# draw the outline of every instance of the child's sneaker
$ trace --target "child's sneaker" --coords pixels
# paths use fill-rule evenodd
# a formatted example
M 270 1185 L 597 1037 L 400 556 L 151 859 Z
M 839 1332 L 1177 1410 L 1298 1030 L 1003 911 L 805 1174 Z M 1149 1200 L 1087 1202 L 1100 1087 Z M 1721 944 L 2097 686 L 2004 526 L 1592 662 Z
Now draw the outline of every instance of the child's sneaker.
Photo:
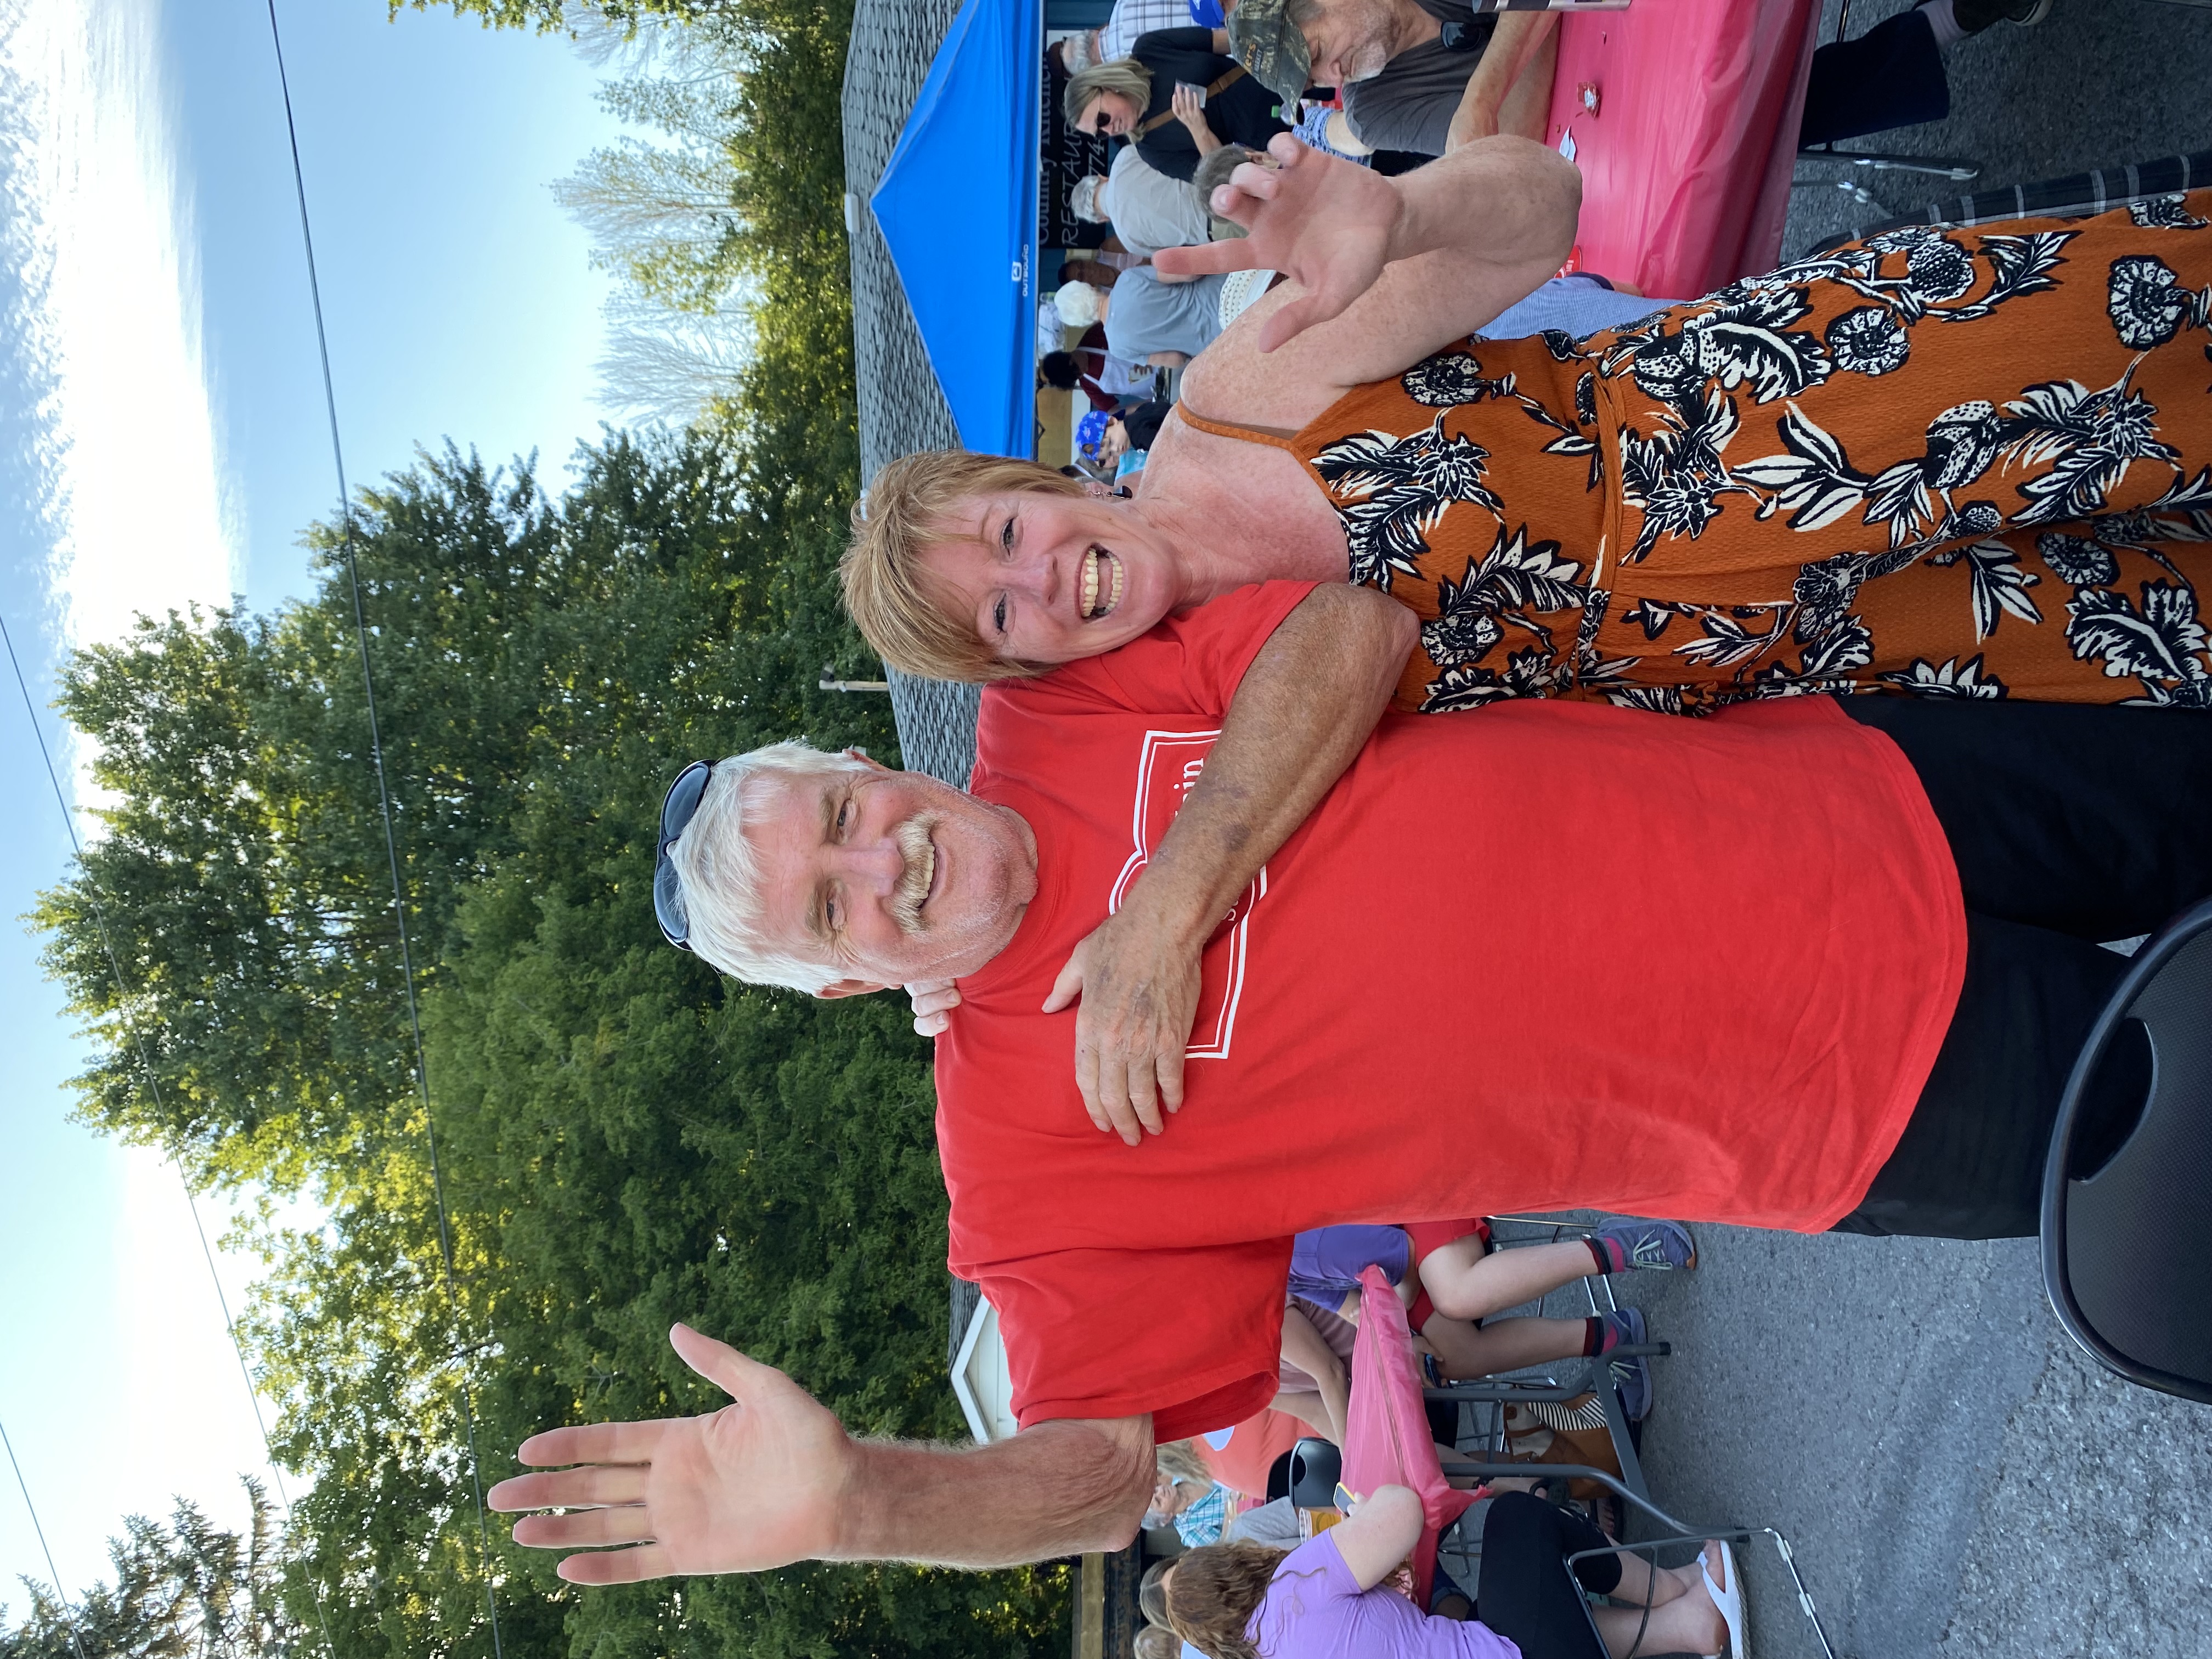
M 1695 1268 L 1698 1261 L 1693 1237 L 1686 1228 L 1671 1220 L 1621 1219 L 1595 1231 L 1589 1237 L 1592 1246 L 1605 1255 L 1607 1273 L 1637 1270 L 1662 1271 Z

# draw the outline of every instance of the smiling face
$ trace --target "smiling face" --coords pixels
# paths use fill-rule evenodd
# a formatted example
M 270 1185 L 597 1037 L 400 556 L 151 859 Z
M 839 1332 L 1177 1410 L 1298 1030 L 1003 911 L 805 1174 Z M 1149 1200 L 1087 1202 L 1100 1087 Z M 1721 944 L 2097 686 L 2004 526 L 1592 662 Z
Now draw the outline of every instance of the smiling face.
M 1341 87 L 1377 76 L 1393 54 L 1398 17 L 1387 0 L 1321 0 L 1311 15 L 1299 25 L 1311 58 L 1310 78 L 1314 85 Z
M 842 976 L 822 994 L 850 994 L 919 980 L 957 977 L 979 969 L 1010 940 L 1036 888 L 1035 845 L 1019 817 L 922 775 L 892 771 L 870 763 L 861 771 L 824 776 L 763 775 L 748 781 L 744 835 L 758 866 L 762 933 L 795 957 L 822 963 Z
M 939 542 L 921 554 L 921 564 L 939 592 L 932 599 L 971 623 L 977 635 L 997 657 L 1016 661 L 1056 664 L 1103 653 L 1146 633 L 1180 604 L 1177 568 L 1171 548 L 1124 506 L 1084 497 L 1019 491 L 988 496 L 970 503 L 968 536 Z
M 1078 125 L 1082 131 L 1099 136 L 1126 137 L 1141 119 L 1142 112 L 1130 98 L 1121 94 L 1109 92 L 1099 94 L 1086 105 Z

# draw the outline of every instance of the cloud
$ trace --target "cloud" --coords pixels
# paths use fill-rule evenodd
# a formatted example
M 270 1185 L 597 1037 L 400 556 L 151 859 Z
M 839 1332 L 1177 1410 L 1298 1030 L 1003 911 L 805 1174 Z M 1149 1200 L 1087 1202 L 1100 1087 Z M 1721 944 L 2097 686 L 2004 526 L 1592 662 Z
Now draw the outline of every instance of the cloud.
M 43 372 L 52 586 L 68 644 L 115 639 L 128 629 L 134 611 L 226 602 L 234 586 L 235 547 L 202 344 L 200 290 L 191 202 L 178 167 L 178 109 L 163 73 L 157 0 L 16 0 L 0 49 L 0 94 L 15 113 L 9 182 L 12 261 L 24 277 L 23 349 Z
M 178 111 L 161 50 L 160 0 L 0 0 L 0 293 L 12 299 L 1 386 L 13 430 L 28 430 L 29 507 L 46 541 L 46 590 L 65 646 L 121 637 L 137 612 L 226 603 L 235 584 L 238 543 L 202 346 L 201 300 L 191 203 L 179 167 Z M 70 1217 L 34 1261 L 13 1262 L 9 1275 L 48 1275 L 38 1306 L 67 1306 L 68 1316 L 7 1334 L 68 1386 L 48 1389 L 20 1443 L 64 1578 L 76 1590 L 104 1565 L 104 1540 L 132 1510 L 161 1516 L 183 1494 L 228 1525 L 246 1514 L 236 1477 L 262 1469 L 260 1442 L 176 1170 L 143 1149 L 110 1149 L 110 1161 L 71 1172 L 104 1200 Z M 4 1566 L 46 1574 L 11 1523 Z M 234 1304 L 248 1264 L 223 1262 Z M 88 798 L 81 752 L 74 759 L 77 799 Z

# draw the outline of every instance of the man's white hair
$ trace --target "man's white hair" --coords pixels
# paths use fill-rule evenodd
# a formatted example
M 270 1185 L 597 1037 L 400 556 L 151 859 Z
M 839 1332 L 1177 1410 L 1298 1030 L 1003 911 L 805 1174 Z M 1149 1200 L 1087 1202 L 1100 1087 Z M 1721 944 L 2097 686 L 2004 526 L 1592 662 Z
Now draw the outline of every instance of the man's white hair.
M 775 783 L 840 778 L 870 769 L 864 762 L 842 753 L 825 752 L 798 742 L 781 742 L 717 763 L 694 817 L 670 850 L 693 951 L 716 968 L 740 980 L 816 993 L 844 976 L 836 968 L 802 957 L 763 937 L 764 896 L 759 891 L 760 866 L 744 833 L 748 814 Z
M 1091 283 L 1068 281 L 1056 289 L 1052 301 L 1063 325 L 1069 327 L 1086 328 L 1098 321 L 1102 313 L 1103 291 Z

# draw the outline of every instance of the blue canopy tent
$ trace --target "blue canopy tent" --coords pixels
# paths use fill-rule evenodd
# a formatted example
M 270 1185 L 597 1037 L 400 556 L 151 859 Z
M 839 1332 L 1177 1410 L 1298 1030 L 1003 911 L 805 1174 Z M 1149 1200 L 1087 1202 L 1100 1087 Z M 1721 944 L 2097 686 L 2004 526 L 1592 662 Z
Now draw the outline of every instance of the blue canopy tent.
M 965 447 L 975 451 L 1026 457 L 1033 453 L 1042 18 L 1040 0 L 966 0 L 950 27 L 870 202 Z

